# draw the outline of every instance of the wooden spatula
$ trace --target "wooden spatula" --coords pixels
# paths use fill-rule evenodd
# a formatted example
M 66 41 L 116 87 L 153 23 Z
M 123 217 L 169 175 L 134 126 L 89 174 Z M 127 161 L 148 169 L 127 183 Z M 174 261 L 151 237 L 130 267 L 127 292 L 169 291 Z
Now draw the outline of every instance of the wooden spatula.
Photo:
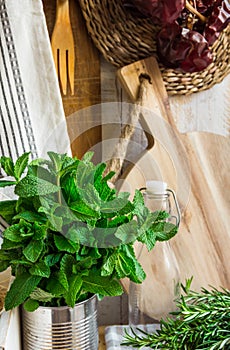
M 221 136 L 198 132 L 187 134 L 179 134 L 176 128 L 170 110 L 168 98 L 157 62 L 154 58 L 148 58 L 122 68 L 118 72 L 119 79 L 134 103 L 135 102 L 140 84 L 140 74 L 145 75 L 150 81 L 147 94 L 143 102 L 143 111 L 140 121 L 144 126 L 154 137 L 155 143 L 147 149 L 126 175 L 124 184 L 119 190 L 125 190 L 127 182 L 130 189 L 145 187 L 145 180 L 153 179 L 156 173 L 156 163 L 160 168 L 162 177 L 176 192 L 183 215 L 179 233 L 172 241 L 173 248 L 179 263 L 182 282 L 189 277 L 194 276 L 193 288 L 198 289 L 202 286 L 207 288 L 210 286 L 230 288 L 229 252 L 230 248 L 229 228 L 230 224 L 229 211 L 229 200 L 226 190 L 229 186 L 229 164 L 228 157 L 230 150 L 229 140 Z M 191 183 L 191 190 L 188 188 Z

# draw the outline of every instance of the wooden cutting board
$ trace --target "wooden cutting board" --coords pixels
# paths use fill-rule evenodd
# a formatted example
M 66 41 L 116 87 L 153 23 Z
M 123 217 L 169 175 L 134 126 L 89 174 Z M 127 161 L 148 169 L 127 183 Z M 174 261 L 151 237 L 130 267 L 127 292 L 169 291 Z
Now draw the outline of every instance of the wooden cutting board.
M 170 109 L 168 98 L 156 60 L 152 57 L 122 68 L 118 73 L 121 82 L 134 103 L 135 102 L 140 84 L 139 78 L 140 74 L 145 74 L 151 79 L 143 103 L 144 107 L 140 122 L 148 132 L 154 136 L 154 140 L 124 177 L 124 182 L 120 190 L 140 188 L 145 186 L 145 181 L 156 178 L 165 180 L 176 192 L 183 215 L 178 235 L 172 239 L 171 243 L 179 264 L 182 283 L 187 278 L 194 276 L 192 287 L 196 289 L 212 286 L 230 288 L 230 271 L 229 267 L 230 247 L 230 218 L 229 211 L 230 207 L 229 190 L 230 181 L 229 172 L 229 164 L 230 144 L 229 139 L 219 135 L 201 132 L 195 132 L 181 135 L 177 130 Z M 151 260 L 151 254 L 145 258 Z
M 101 130 L 100 126 L 91 128 L 91 123 L 93 116 L 90 108 L 87 107 L 101 103 L 100 67 L 100 57 L 99 53 L 88 34 L 86 26 L 79 4 L 78 0 L 69 0 L 69 5 L 71 24 L 73 32 L 75 47 L 75 74 L 74 83 L 75 93 L 72 97 L 69 90 L 66 96 L 62 96 L 63 105 L 66 117 L 70 117 L 73 118 L 73 114 L 76 114 L 76 119 L 75 128 L 79 128 L 79 130 L 74 130 L 76 135 L 80 134 L 80 136 L 75 139 L 72 145 L 72 153 L 80 157 L 95 144 L 101 141 Z M 55 21 L 56 5 L 56 1 L 43 0 L 43 5 L 50 37 L 52 33 Z M 76 112 L 86 108 L 88 108 L 87 113 L 84 114 L 84 128 L 88 131 L 81 134 L 81 123 Z

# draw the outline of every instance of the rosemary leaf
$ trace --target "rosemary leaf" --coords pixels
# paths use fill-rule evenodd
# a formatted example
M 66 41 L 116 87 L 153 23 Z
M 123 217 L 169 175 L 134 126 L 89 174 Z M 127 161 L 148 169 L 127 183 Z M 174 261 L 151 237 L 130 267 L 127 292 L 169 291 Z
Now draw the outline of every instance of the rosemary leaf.
M 125 339 L 122 344 L 135 347 L 140 349 L 144 347 L 148 347 L 152 349 L 171 350 L 230 350 L 230 291 L 223 288 L 220 290 L 213 288 L 209 290 L 202 288 L 200 292 L 190 290 L 191 280 L 187 280 L 185 286 L 181 285 L 184 292 L 177 300 L 177 311 L 170 314 L 174 317 L 169 317 L 165 320 L 162 319 L 160 323 L 160 329 L 153 334 L 149 334 L 137 328 L 140 335 L 137 335 L 134 329 L 131 330 L 131 334 L 126 332 Z

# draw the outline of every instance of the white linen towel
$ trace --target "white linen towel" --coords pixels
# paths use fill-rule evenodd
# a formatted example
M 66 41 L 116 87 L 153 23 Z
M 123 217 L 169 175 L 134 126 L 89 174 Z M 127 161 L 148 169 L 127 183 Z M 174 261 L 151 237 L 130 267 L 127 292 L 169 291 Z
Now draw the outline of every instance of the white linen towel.
M 55 70 L 45 17 L 41 0 L 0 0 L 0 155 L 10 156 L 14 159 L 26 151 L 30 151 L 33 158 L 43 156 L 50 150 L 62 153 L 69 151 L 69 141 L 58 81 Z

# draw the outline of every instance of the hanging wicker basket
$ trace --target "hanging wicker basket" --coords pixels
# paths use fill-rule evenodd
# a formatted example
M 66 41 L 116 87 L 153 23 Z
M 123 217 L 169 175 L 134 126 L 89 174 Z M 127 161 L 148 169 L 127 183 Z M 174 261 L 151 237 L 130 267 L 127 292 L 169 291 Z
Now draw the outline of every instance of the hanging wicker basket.
M 152 55 L 157 57 L 156 50 L 156 42 L 155 40 L 158 29 L 149 19 L 134 17 L 132 14 L 125 10 L 122 4 L 122 0 L 79 0 L 88 30 L 96 46 L 107 60 L 117 67 L 121 67 Z M 208 89 L 217 83 L 221 82 L 230 70 L 229 58 L 230 56 L 230 26 L 228 26 L 221 34 L 212 47 L 213 61 L 206 69 L 201 72 L 196 73 L 185 73 L 171 69 L 167 69 L 163 65 L 159 63 L 165 85 L 169 95 L 173 95 L 177 94 L 186 95 L 203 90 Z

